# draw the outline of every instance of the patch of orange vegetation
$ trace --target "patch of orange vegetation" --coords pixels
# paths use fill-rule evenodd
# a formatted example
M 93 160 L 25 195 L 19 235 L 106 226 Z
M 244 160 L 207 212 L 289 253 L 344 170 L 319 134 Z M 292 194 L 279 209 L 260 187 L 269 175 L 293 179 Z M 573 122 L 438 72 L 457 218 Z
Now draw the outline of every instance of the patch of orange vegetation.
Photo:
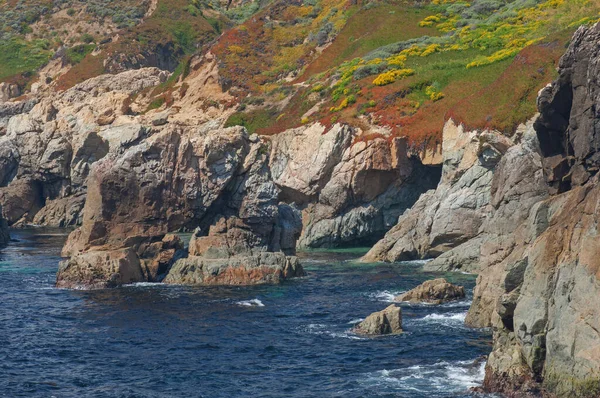
M 56 88 L 59 91 L 63 91 L 68 89 L 91 78 L 101 75 L 105 73 L 104 64 L 104 58 L 100 55 L 95 56 L 89 53 L 83 60 L 57 79 Z

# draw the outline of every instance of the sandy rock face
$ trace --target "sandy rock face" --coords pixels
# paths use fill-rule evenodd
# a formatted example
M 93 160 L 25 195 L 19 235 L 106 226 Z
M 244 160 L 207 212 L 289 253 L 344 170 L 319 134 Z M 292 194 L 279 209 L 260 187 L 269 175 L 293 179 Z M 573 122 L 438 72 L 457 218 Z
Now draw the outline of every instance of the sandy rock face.
M 396 301 L 403 301 L 415 303 L 420 303 L 441 304 L 452 301 L 461 299 L 465 297 L 465 292 L 464 287 L 451 284 L 442 278 L 427 281 L 415 288 L 395 298 Z
M 361 334 L 374 336 L 381 335 L 398 334 L 403 332 L 402 327 L 402 312 L 401 308 L 395 305 L 391 305 L 383 310 L 369 315 L 366 319 L 356 326 L 355 332 Z
M 359 130 L 337 124 L 328 130 L 318 123 L 309 126 L 286 131 L 272 138 L 272 152 L 270 164 L 275 182 L 282 192 L 282 199 L 301 208 L 304 228 L 298 243 L 299 247 L 334 247 L 344 245 L 369 243 L 379 238 L 395 224 L 400 214 L 414 203 L 422 192 L 437 184 L 439 176 L 437 167 L 425 167 L 416 159 L 411 158 L 407 152 L 406 142 L 402 139 L 387 140 L 380 138 L 364 142 L 358 140 Z

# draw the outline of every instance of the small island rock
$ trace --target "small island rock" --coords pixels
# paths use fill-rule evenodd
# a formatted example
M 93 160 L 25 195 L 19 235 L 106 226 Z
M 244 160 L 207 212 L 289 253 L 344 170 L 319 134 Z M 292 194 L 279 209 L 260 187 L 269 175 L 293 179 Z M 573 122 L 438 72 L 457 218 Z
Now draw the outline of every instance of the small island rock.
M 465 297 L 465 292 L 464 287 L 455 285 L 448 282 L 442 278 L 430 280 L 403 294 L 396 297 L 395 301 L 402 301 L 416 303 L 442 304 L 451 301 L 461 299 Z
M 383 310 L 369 315 L 366 319 L 356 326 L 355 331 L 357 333 L 367 335 L 379 335 L 398 334 L 403 332 L 402 327 L 402 313 L 401 308 L 395 305 L 391 305 Z

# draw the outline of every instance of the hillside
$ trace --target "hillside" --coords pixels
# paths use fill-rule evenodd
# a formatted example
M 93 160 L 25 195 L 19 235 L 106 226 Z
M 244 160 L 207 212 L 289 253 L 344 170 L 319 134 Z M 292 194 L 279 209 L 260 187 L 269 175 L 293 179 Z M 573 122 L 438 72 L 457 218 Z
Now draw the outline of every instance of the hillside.
M 438 0 L 417 2 L 397 0 L 346 0 L 240 1 L 176 0 L 100 2 L 23 0 L 17 2 L 4 0 L 0 5 L 3 40 L 0 49 L 0 80 L 16 84 L 25 92 L 35 82 L 61 92 L 96 75 L 153 66 L 175 72 L 168 82 L 149 93 L 147 109 L 170 107 L 185 95 L 190 82 L 184 82 L 194 56 L 212 53 L 216 58 L 221 89 L 234 99 L 217 103 L 227 119 L 225 126 L 243 125 L 251 132 L 268 135 L 317 121 L 327 126 L 339 121 L 361 128 L 365 133 L 361 139 L 396 136 L 408 137 L 413 152 L 439 148 L 444 122 L 451 117 L 471 128 L 492 128 L 508 133 L 534 114 L 536 93 L 555 77 L 556 64 L 576 27 L 597 21 L 600 9 L 599 0 L 518 0 L 507 2 L 492 0 Z
M 0 29 L 2 40 L 0 44 L 0 82 L 10 82 L 19 85 L 22 90 L 26 90 L 43 75 L 45 84 L 57 79 L 53 88 L 62 91 L 90 78 L 105 73 L 114 73 L 128 69 L 151 66 L 173 71 L 185 57 L 197 52 L 217 37 L 223 31 L 241 22 L 260 9 L 262 2 L 250 0 L 235 1 L 219 0 L 122 0 L 114 1 L 96 0 L 85 2 L 70 0 L 1 0 L 0 5 Z M 41 69 L 46 69 L 43 74 L 38 73 Z
M 230 124 L 242 124 L 259 133 L 272 134 L 288 128 L 318 120 L 327 124 L 342 121 L 368 129 L 373 125 L 385 127 L 392 135 L 409 136 L 413 145 L 438 144 L 444 122 L 449 116 L 474 128 L 489 127 L 508 132 L 534 114 L 536 92 L 554 78 L 556 64 L 576 27 L 597 20 L 600 1 L 439 1 L 418 3 L 399 1 L 345 3 L 323 2 L 322 12 L 310 22 L 279 22 L 273 26 L 274 15 L 265 15 L 262 26 L 256 22 L 244 24 L 223 36 L 214 50 L 222 60 L 221 73 L 240 87 L 246 103 L 267 103 L 272 105 L 246 110 L 232 116 Z M 255 46 L 257 37 L 264 37 L 262 29 L 274 38 L 268 40 L 279 52 L 268 46 Z M 332 19 L 317 31 L 314 26 L 323 13 Z M 289 41 L 292 29 L 305 33 L 304 40 Z M 324 30 L 336 38 L 319 42 L 318 38 Z M 283 92 L 292 100 L 277 103 Z M 242 58 L 244 69 L 232 67 Z

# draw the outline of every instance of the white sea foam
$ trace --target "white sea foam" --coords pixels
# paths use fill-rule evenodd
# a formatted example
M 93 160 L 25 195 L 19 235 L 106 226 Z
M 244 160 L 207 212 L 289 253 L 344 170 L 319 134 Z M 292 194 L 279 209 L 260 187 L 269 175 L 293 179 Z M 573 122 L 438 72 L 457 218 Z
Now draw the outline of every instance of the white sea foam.
M 134 283 L 128 284 L 123 285 L 123 287 L 150 287 L 165 286 L 164 284 L 153 282 L 138 282 Z
M 395 297 L 405 292 L 403 291 L 393 291 L 383 290 L 385 291 L 381 291 L 373 293 L 368 294 L 369 297 L 377 301 L 389 303 L 395 302 Z
M 250 300 L 240 301 L 235 304 L 237 304 L 241 306 L 254 307 L 262 307 L 266 306 L 262 303 L 262 301 L 258 299 L 252 299 Z
M 365 319 L 363 318 L 357 318 L 359 319 L 354 319 L 348 322 L 348 324 L 350 324 L 354 325 L 359 323 L 363 321 Z
M 391 370 L 383 370 L 366 375 L 361 382 L 369 386 L 391 386 L 399 390 L 423 392 L 457 392 L 466 391 L 471 388 L 479 386 L 483 381 L 485 370 L 485 363 L 476 364 L 472 361 L 466 361 L 440 362 L 435 364 L 415 366 Z
M 422 320 L 439 321 L 455 321 L 464 322 L 466 318 L 467 312 L 462 312 L 460 313 L 455 313 L 441 314 L 435 313 L 428 315 L 421 319 L 424 319 Z
M 310 334 L 319 335 L 323 335 L 335 338 L 341 338 L 355 340 L 365 340 L 366 338 L 358 336 L 351 330 L 335 331 L 331 328 L 326 325 L 322 324 L 309 324 L 302 330 Z

